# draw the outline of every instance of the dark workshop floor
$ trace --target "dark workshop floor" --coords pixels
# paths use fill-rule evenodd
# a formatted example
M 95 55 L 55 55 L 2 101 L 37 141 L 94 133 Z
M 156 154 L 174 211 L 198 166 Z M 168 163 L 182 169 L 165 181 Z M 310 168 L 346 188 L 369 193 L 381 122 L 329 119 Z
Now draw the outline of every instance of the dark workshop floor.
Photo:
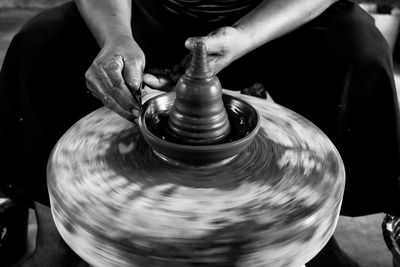
M 384 243 L 381 232 L 381 226 L 383 214 L 374 215 L 356 218 L 341 217 L 336 231 L 335 235 L 345 251 L 346 251 L 358 262 L 363 266 L 370 267 L 378 266 L 380 267 L 391 266 L 391 256 Z M 0 10 L 0 66 L 1 66 L 8 46 L 13 36 L 25 21 L 37 13 L 35 10 Z M 35 220 L 31 219 L 31 223 L 29 228 L 31 236 L 34 236 L 36 229 Z M 396 76 L 398 87 L 400 89 L 400 75 Z M 34 245 L 31 242 L 31 247 Z

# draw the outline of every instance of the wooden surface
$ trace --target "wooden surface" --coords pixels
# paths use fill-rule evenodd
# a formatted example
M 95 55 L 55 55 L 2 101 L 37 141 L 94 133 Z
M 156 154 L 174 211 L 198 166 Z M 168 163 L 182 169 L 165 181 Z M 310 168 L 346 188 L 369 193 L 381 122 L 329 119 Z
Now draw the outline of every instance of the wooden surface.
M 77 123 L 61 138 L 50 157 L 48 169 L 48 181 L 52 212 L 58 229 L 65 240 L 78 255 L 94 266 L 192 266 L 191 264 L 215 266 L 301 266 L 314 256 L 330 238 L 336 226 L 343 194 L 345 174 L 343 164 L 336 150 L 326 136 L 305 119 L 282 107 L 253 97 L 242 96 L 258 109 L 262 118 L 260 131 L 254 141 L 239 157 L 223 166 L 196 168 L 169 165 L 160 161 L 143 141 L 137 126 L 132 124 L 105 108 L 101 108 L 85 117 Z

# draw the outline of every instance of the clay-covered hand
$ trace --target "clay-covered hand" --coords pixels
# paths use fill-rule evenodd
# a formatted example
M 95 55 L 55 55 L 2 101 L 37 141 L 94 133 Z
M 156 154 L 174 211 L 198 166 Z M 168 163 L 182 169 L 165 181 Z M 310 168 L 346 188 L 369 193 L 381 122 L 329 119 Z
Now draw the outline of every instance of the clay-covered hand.
M 204 37 L 192 37 L 187 39 L 185 43 L 186 48 L 190 50 L 194 48 L 195 43 L 199 41 L 203 41 L 206 45 L 209 65 L 212 70 L 216 74 L 226 67 L 231 63 L 242 56 L 248 52 L 249 42 L 247 37 L 239 28 L 231 27 L 223 27 L 215 30 L 208 35 Z
M 102 101 L 104 105 L 130 121 L 134 121 L 139 115 L 141 107 L 141 88 L 143 71 L 145 66 L 145 56 L 142 50 L 132 38 L 121 39 L 105 44 L 86 73 L 86 80 L 87 86 L 93 95 Z
M 178 80 L 181 75 L 185 73 L 186 69 L 189 67 L 191 60 L 191 54 L 188 54 L 182 61 L 170 68 L 151 68 L 146 71 L 143 76 L 143 82 L 151 88 L 159 90 L 168 92 L 174 89 L 174 87 Z
M 192 50 L 196 42 L 201 41 L 205 42 L 207 49 L 209 66 L 213 71 L 214 74 L 216 74 L 235 60 L 244 55 L 247 51 L 249 41 L 240 29 L 233 27 L 221 27 L 204 37 L 191 37 L 186 40 L 185 45 L 187 49 Z M 182 61 L 171 69 L 150 69 L 144 74 L 143 79 L 147 86 L 156 89 L 166 91 L 172 90 L 181 75 L 185 73 L 186 69 L 190 66 L 191 58 L 191 54 L 188 54 Z

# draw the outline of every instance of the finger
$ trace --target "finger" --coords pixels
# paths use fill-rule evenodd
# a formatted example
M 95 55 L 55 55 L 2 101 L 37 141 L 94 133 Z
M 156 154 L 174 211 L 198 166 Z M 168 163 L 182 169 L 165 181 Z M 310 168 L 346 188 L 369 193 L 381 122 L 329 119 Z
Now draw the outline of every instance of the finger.
M 106 94 L 110 98 L 116 98 L 116 95 L 122 91 L 118 88 L 114 88 L 110 79 L 104 71 L 95 70 L 93 68 L 87 72 L 86 79 L 86 83 L 88 88 L 92 93 L 96 97 L 101 100 L 104 104 L 111 108 L 114 106 L 106 103 L 105 104 L 103 98 Z M 124 96 L 119 96 L 120 100 L 118 105 L 125 109 L 126 111 L 130 111 L 130 110 L 138 105 L 133 104 L 133 99 L 132 95 L 128 91 L 128 100 L 125 99 Z M 120 102 L 125 102 L 123 107 Z
M 115 112 L 126 119 L 132 122 L 135 122 L 135 119 L 140 116 L 140 112 L 136 110 L 131 112 L 126 110 L 119 105 L 113 98 L 105 95 L 102 99 L 103 99 L 103 103 L 106 107 Z
M 165 88 L 170 87 L 172 83 L 171 80 L 168 79 L 163 77 L 158 77 L 149 73 L 145 73 L 143 76 L 143 80 L 145 84 L 154 89 L 161 89 Z
M 144 66 L 144 62 L 143 62 L 139 59 L 133 61 L 129 61 L 125 59 L 124 60 L 124 66 L 122 72 L 122 74 L 126 84 L 132 93 L 140 89 L 142 82 L 142 78 Z
M 205 43 L 206 47 L 207 54 L 222 54 L 223 52 L 223 48 L 224 42 L 223 38 L 219 35 L 208 35 L 210 36 L 200 37 L 192 37 L 187 39 L 185 43 L 186 48 L 190 49 L 188 50 L 192 50 L 194 49 L 197 42 L 201 42 Z
M 224 51 L 225 40 L 219 35 L 212 35 L 204 38 L 204 42 L 206 46 L 207 50 L 207 52 L 210 56 L 210 54 L 222 55 Z
M 92 93 L 95 97 L 102 101 L 103 105 L 107 107 L 115 112 L 121 116 L 132 122 L 134 122 L 136 118 L 137 117 L 138 117 L 140 113 L 138 110 L 135 114 L 135 112 L 129 112 L 121 107 L 112 97 L 113 96 L 107 96 L 104 91 L 100 90 L 96 82 L 96 79 L 94 79 L 90 76 L 88 76 L 86 83 L 88 88 Z
M 185 47 L 189 50 L 193 50 L 195 46 L 196 43 L 200 41 L 203 41 L 205 37 L 201 36 L 199 37 L 192 37 L 188 38 L 185 42 Z
M 123 66 L 122 63 L 122 59 L 119 60 L 114 61 L 102 68 L 102 70 L 100 79 L 97 80 L 98 84 L 100 82 L 102 83 L 97 85 L 102 87 L 103 83 L 106 87 L 103 91 L 106 91 L 106 95 L 111 95 L 118 104 L 123 108 L 129 112 L 133 107 L 137 108 L 141 106 L 135 101 L 133 96 L 128 88 L 122 75 Z
M 145 63 L 141 60 L 137 58 L 134 62 L 124 59 L 124 67 L 122 73 L 124 79 L 128 89 L 133 96 L 133 98 L 135 101 L 135 107 L 139 110 L 141 110 L 142 102 L 142 87 L 143 71 Z
M 92 68 L 91 68 L 86 72 L 85 76 L 86 80 L 86 85 L 88 89 L 94 97 L 95 97 L 102 101 L 102 97 L 106 94 L 103 90 L 101 86 L 100 87 L 96 81 L 96 80 L 94 72 Z

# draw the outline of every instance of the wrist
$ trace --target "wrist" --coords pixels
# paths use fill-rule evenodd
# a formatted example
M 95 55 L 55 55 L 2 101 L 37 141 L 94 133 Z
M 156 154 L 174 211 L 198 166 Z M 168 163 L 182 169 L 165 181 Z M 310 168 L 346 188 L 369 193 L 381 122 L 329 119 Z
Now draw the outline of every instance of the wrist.
M 133 34 L 125 33 L 111 33 L 104 37 L 104 39 L 100 45 L 101 48 L 108 47 L 113 47 L 123 45 L 128 45 L 126 44 L 133 45 L 131 44 L 137 45 L 137 44 L 132 35 Z

